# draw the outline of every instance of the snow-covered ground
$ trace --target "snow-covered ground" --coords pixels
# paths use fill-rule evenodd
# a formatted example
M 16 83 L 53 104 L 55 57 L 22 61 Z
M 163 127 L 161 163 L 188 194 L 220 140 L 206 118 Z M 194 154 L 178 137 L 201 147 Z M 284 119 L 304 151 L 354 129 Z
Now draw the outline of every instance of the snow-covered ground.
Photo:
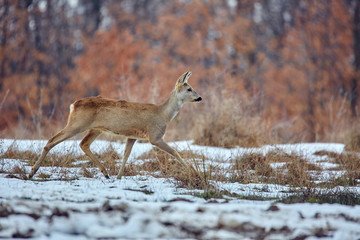
M 348 206 L 336 204 L 283 204 L 272 201 L 258 201 L 242 200 L 235 197 L 225 196 L 220 199 L 206 199 L 195 196 L 201 190 L 189 190 L 178 187 L 174 179 L 155 178 L 149 175 L 127 176 L 120 180 L 114 178 L 107 180 L 99 173 L 93 178 L 86 178 L 79 175 L 80 168 L 67 168 L 69 175 L 77 176 L 75 180 L 61 181 L 55 180 L 63 169 L 59 167 L 41 167 L 39 173 L 52 173 L 54 178 L 47 181 L 27 181 L 15 178 L 9 178 L 7 172 L 17 165 L 25 168 L 28 173 L 31 167 L 17 159 L 0 159 L 0 170 L 5 173 L 0 174 L 0 238 L 25 237 L 40 239 L 70 239 L 179 238 L 210 239 L 354 239 L 360 239 L 360 206 Z M 177 142 L 170 144 L 180 150 L 189 150 L 200 153 L 218 164 L 228 164 L 234 156 L 256 151 L 264 153 L 275 149 L 300 154 L 315 163 L 321 164 L 323 169 L 331 168 L 333 163 L 327 163 L 322 156 L 314 156 L 315 152 L 322 150 L 341 153 L 345 147 L 341 144 L 304 144 L 265 146 L 257 149 L 236 148 L 231 149 L 197 146 L 189 142 Z M 261 195 L 265 198 L 279 198 L 289 195 L 289 187 L 271 184 L 245 184 L 225 182 L 213 182 L 219 190 L 226 190 L 239 196 Z M 40 153 L 46 141 L 0 140 L 0 156 L 10 147 L 23 151 L 28 150 Z M 53 148 L 52 152 L 64 153 L 70 151 L 76 154 L 82 154 L 77 141 L 67 141 Z M 94 152 L 103 152 L 110 145 L 121 154 L 124 149 L 124 144 L 97 140 L 91 147 Z M 148 143 L 136 143 L 129 161 L 135 164 L 135 158 L 153 148 Z M 355 187 L 351 190 L 359 192 L 359 187 Z

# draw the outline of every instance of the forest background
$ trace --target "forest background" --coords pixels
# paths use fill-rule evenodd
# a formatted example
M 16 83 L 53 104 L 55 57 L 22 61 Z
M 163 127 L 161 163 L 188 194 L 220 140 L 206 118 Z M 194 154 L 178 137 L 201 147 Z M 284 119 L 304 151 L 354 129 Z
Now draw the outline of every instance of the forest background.
M 261 144 L 322 141 L 343 142 L 348 134 L 358 130 L 359 115 L 360 43 L 360 0 L 192 0 L 103 0 L 0 0 L 0 138 L 48 138 L 65 126 L 70 104 L 77 98 L 100 95 L 107 97 L 134 101 L 158 103 L 165 101 L 173 87 L 178 76 L 189 70 L 193 72 L 189 82 L 204 99 L 201 103 L 187 105 L 171 124 L 166 136 L 167 140 L 193 139 L 199 144 L 231 147 L 237 145 L 246 146 L 256 146 Z

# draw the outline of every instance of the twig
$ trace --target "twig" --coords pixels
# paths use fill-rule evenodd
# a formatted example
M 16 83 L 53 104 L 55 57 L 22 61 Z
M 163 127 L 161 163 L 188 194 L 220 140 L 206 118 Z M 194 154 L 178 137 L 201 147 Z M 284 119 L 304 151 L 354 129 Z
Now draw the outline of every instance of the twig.
M 4 102 L 5 102 L 8 95 L 10 91 L 8 88 L 7 90 L 4 97 L 3 98 L 0 104 L 0 111 L 2 109 Z

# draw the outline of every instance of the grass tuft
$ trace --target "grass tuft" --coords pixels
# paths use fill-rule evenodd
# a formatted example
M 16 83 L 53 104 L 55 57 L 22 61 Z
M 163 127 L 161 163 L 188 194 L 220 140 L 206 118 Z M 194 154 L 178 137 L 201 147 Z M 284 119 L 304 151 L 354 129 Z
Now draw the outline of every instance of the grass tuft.
M 360 204 L 360 194 L 358 193 L 347 190 L 341 190 L 337 188 L 333 190 L 319 189 L 312 188 L 308 188 L 296 192 L 295 194 L 283 199 L 278 202 L 289 204 L 296 203 L 318 203 L 322 204 L 324 203 L 335 204 L 350 205 L 352 206 Z
M 245 154 L 236 158 L 235 158 L 233 166 L 234 174 L 231 181 L 237 181 L 241 182 L 246 183 L 257 181 L 261 178 L 269 177 L 273 175 L 274 171 L 271 167 L 267 158 L 263 154 L 259 153 L 248 153 L 250 154 Z
M 18 175 L 21 179 L 25 179 L 27 178 L 27 174 L 25 168 L 26 167 L 21 166 L 23 167 L 21 167 L 17 165 L 15 166 L 14 166 L 12 170 L 8 173 L 10 173 L 10 175 Z
M 256 107 L 253 106 L 259 104 L 253 99 L 249 99 L 244 96 L 234 95 L 225 91 L 220 96 L 216 94 L 209 98 L 202 114 L 196 120 L 194 130 L 194 142 L 199 145 L 214 146 L 229 148 L 237 146 L 248 147 L 257 147 L 262 145 L 266 142 L 269 142 L 266 133 L 267 133 L 265 124 L 261 117 L 259 112 L 255 112 Z
M 152 174 L 156 177 L 173 178 L 178 182 L 179 187 L 182 187 L 190 189 L 207 189 L 210 187 L 209 180 L 211 180 L 211 169 L 207 170 L 205 168 L 205 156 L 193 153 L 190 151 L 180 151 L 179 153 L 183 158 L 187 162 L 193 164 L 200 174 L 196 175 L 195 173 L 189 172 L 176 160 L 171 157 L 166 153 L 162 151 L 157 148 L 154 148 L 140 156 L 139 159 L 149 159 L 147 161 L 137 167 L 138 171 L 144 171 L 148 172 Z
M 340 164 L 341 168 L 345 170 L 346 174 L 342 177 L 345 177 L 348 181 L 350 186 L 351 185 L 356 185 L 358 181 L 360 178 L 360 158 L 358 154 L 353 152 L 351 153 L 344 153 L 340 154 L 335 158 L 335 162 Z
M 349 151 L 360 152 L 360 131 L 358 130 L 354 130 L 356 131 L 352 131 L 346 136 L 345 141 L 345 145 L 344 149 L 347 151 Z
M 81 168 L 81 172 L 84 177 L 87 178 L 94 178 L 94 174 L 90 169 L 89 171 L 86 167 L 82 166 Z
M 6 151 L 0 155 L 0 158 L 17 159 L 30 161 L 35 163 L 35 162 L 39 156 L 39 155 L 33 152 L 28 150 L 25 151 L 21 151 L 17 149 L 11 145 Z
M 252 153 L 244 154 L 234 159 L 233 172 L 231 179 L 231 181 L 236 181 L 244 183 L 257 182 L 273 183 L 275 184 L 297 186 L 309 186 L 313 183 L 309 173 L 310 170 L 317 171 L 321 170 L 321 168 L 315 165 L 310 163 L 302 157 L 294 153 L 288 154 L 279 150 L 271 151 L 264 155 L 260 153 Z M 280 168 L 272 168 L 270 164 L 280 162 L 281 163 L 286 163 Z

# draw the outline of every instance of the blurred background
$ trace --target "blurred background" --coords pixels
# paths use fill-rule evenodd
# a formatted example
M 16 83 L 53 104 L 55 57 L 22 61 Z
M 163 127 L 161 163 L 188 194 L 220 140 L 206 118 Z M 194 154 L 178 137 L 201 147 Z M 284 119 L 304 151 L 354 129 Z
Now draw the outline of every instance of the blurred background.
M 132 101 L 159 103 L 165 101 L 179 76 L 187 70 L 194 72 L 189 82 L 203 98 L 202 103 L 186 105 L 170 126 L 166 136 L 167 141 L 193 139 L 196 143 L 228 147 L 239 145 L 246 147 L 272 143 L 312 142 L 317 141 L 343 142 L 347 135 L 357 129 L 359 113 L 360 45 L 360 0 L 176 0 L 172 1 L 164 0 L 0 0 L 0 138 L 48 138 L 65 126 L 70 104 L 77 98 L 96 95 Z

